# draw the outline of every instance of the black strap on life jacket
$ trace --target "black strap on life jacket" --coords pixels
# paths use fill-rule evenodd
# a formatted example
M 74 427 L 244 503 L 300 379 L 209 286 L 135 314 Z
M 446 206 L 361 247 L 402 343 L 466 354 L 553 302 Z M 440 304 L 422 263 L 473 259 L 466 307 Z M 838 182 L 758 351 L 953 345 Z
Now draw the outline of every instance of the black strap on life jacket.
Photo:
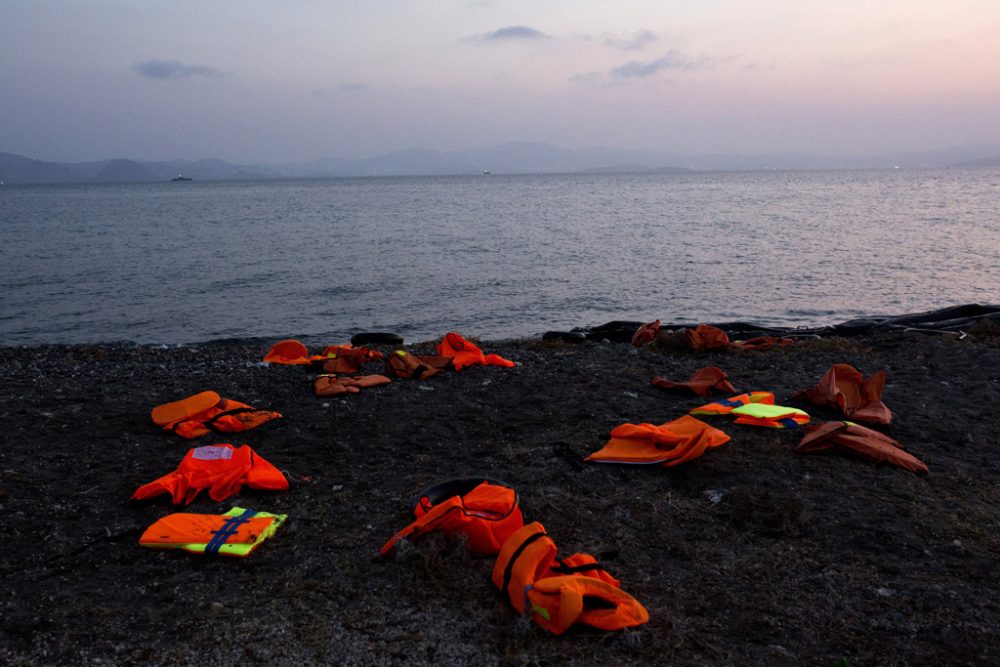
M 543 529 L 526 538 L 517 548 L 511 556 L 505 567 L 503 579 L 503 585 L 501 590 L 504 595 L 508 595 L 508 589 L 512 575 L 512 571 L 515 563 L 529 545 L 540 538 L 547 536 L 547 534 Z

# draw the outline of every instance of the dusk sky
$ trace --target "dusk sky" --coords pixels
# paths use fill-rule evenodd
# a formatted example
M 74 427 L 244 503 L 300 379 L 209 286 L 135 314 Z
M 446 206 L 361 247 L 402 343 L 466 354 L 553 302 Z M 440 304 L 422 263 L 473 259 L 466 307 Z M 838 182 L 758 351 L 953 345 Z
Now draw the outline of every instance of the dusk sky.
M 568 148 L 602 146 L 686 153 L 761 153 L 787 151 L 854 154 L 936 149 L 961 144 L 1000 145 L 1000 2 L 996 0 L 709 0 L 351 1 L 292 0 L 188 1 L 94 1 L 0 0 L 0 150 L 48 160 L 77 161 L 121 157 L 152 159 L 217 157 L 235 162 L 292 162 L 328 157 L 364 157 L 413 146 L 443 150 L 493 146 L 511 140 L 545 142 Z

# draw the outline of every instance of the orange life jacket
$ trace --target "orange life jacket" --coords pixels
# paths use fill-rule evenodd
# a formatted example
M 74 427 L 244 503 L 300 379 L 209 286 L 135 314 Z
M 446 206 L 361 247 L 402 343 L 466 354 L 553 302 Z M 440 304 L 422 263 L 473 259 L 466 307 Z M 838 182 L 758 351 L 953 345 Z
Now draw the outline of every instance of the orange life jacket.
M 495 354 L 484 355 L 480 348 L 456 333 L 451 332 L 446 334 L 443 340 L 436 347 L 438 355 L 452 357 L 454 367 L 456 371 L 468 366 L 479 365 L 490 365 L 506 367 L 512 367 L 517 366 L 514 362 Z
M 650 380 L 653 386 L 666 389 L 681 389 L 690 391 L 699 396 L 709 396 L 713 391 L 717 392 L 734 393 L 736 388 L 729 382 L 727 374 L 718 367 L 706 367 L 696 371 L 687 382 L 670 381 L 660 376 L 655 376 Z
M 394 535 L 379 551 L 382 556 L 392 555 L 398 542 L 403 539 L 411 540 L 431 531 L 439 530 L 448 534 L 461 534 L 467 538 L 467 547 L 475 553 L 487 555 L 496 554 L 507 539 L 517 530 L 523 526 L 523 518 L 518 502 L 516 492 L 508 486 L 479 479 L 462 479 L 443 483 L 424 491 L 414 507 L 415 521 Z
M 797 428 L 801 425 L 808 424 L 810 420 L 810 416 L 800 409 L 768 403 L 750 403 L 734 408 L 730 413 L 737 417 L 734 423 L 781 429 Z
M 171 431 L 189 440 L 207 434 L 213 430 L 226 433 L 240 432 L 251 429 L 282 416 L 279 412 L 255 409 L 244 403 L 228 399 L 222 399 L 215 391 L 204 391 L 174 402 L 162 404 L 154 408 L 151 413 L 151 420 L 166 431 Z
M 534 522 L 521 528 L 504 543 L 493 569 L 492 580 L 519 613 L 528 612 L 535 623 L 554 634 L 560 635 L 577 623 L 605 630 L 617 630 L 644 624 L 649 618 L 647 610 L 634 598 L 620 589 L 620 583 L 608 573 L 593 556 L 577 553 L 566 559 L 558 559 L 556 546 L 540 523 Z
M 718 447 L 730 440 L 728 435 L 689 415 L 685 415 L 679 419 L 656 426 L 648 423 L 632 424 L 622 424 L 611 431 L 611 438 L 602 449 L 588 456 L 586 461 L 635 464 L 661 464 L 667 467 L 673 467 L 702 456 L 707 450 Z
M 304 344 L 297 340 L 290 339 L 278 342 L 273 345 L 263 359 L 264 362 L 273 364 L 286 365 L 304 365 L 309 364 L 313 361 L 309 356 L 308 350 Z
M 274 534 L 288 516 L 235 507 L 221 515 L 177 513 L 161 518 L 144 531 L 139 541 L 140 546 L 163 549 L 179 549 L 194 553 L 216 554 L 240 557 L 246 557 L 266 539 Z
M 371 375 L 348 377 L 340 377 L 330 374 L 323 374 L 316 377 L 314 384 L 314 395 L 319 396 L 333 396 L 348 393 L 357 393 L 362 389 L 391 383 L 391 379 L 385 376 L 376 374 Z
M 322 353 L 313 359 L 324 362 L 322 366 L 325 373 L 349 374 L 358 373 L 365 362 L 382 359 L 383 355 L 379 352 L 363 346 L 355 347 L 348 345 L 335 345 L 326 347 Z
M 729 414 L 735 408 L 752 403 L 774 404 L 774 393 L 766 391 L 758 391 L 741 394 L 727 399 L 720 399 L 699 407 L 692 409 L 688 414 L 697 415 L 722 415 Z
M 237 493 L 244 484 L 252 488 L 267 490 L 288 490 L 288 481 L 280 471 L 246 445 L 236 448 L 229 444 L 221 444 L 190 449 L 175 471 L 137 489 L 131 498 L 141 500 L 165 493 L 169 493 L 174 504 L 190 505 L 201 490 L 208 489 L 210 497 L 216 501 L 221 501 Z
M 806 400 L 817 406 L 828 405 L 839 409 L 845 416 L 858 420 L 886 424 L 891 423 L 892 413 L 881 400 L 886 381 L 886 371 L 880 371 L 865 379 L 860 371 L 846 363 L 834 364 L 824 375 L 815 387 L 798 393 L 794 397 Z
M 779 338 L 772 336 L 759 336 L 745 340 L 738 340 L 731 343 L 733 347 L 748 351 L 759 350 L 765 350 L 780 345 L 790 345 L 794 343 L 794 340 L 790 338 Z
M 385 357 L 385 366 L 387 371 L 397 377 L 402 378 L 427 379 L 437 374 L 442 370 L 451 366 L 453 361 L 453 357 L 426 355 L 414 355 L 405 350 L 397 350 Z
M 729 346 L 729 339 L 727 334 L 722 330 L 709 324 L 699 324 L 694 328 L 688 328 L 685 333 L 688 344 L 690 348 L 697 351 L 702 350 L 709 350 L 724 349 Z
M 835 448 L 848 449 L 871 460 L 884 461 L 913 472 L 928 473 L 928 467 L 922 461 L 905 451 L 899 442 L 881 433 L 851 422 L 835 421 L 805 427 L 806 434 L 794 451 L 801 453 L 817 452 Z
M 660 320 L 656 320 L 653 322 L 644 324 L 638 328 L 632 337 L 631 344 L 636 347 L 641 347 L 654 341 L 661 327 Z

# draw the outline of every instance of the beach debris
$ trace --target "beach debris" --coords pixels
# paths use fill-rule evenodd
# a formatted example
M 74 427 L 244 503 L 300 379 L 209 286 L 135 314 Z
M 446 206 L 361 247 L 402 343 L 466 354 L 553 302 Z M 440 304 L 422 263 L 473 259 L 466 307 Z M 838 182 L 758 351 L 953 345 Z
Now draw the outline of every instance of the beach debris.
M 764 350 L 772 348 L 781 345 L 790 345 L 795 343 L 794 339 L 786 337 L 779 338 L 774 336 L 759 336 L 744 340 L 736 340 L 731 342 L 731 347 L 747 351 Z
M 833 449 L 842 450 L 849 450 L 873 461 L 884 461 L 913 472 L 928 473 L 928 466 L 905 450 L 899 442 L 881 433 L 855 423 L 843 421 L 833 421 L 805 427 L 806 433 L 794 451 L 800 453 L 814 453 Z
M 141 546 L 160 549 L 177 549 L 199 554 L 220 555 L 245 558 L 257 548 L 263 541 L 272 536 L 285 521 L 288 516 L 234 507 L 226 513 L 219 515 L 184 513 L 175 513 L 160 519 L 146 529 L 138 541 Z
M 382 353 L 363 346 L 357 348 L 350 345 L 332 345 L 326 347 L 321 354 L 311 358 L 316 362 L 322 362 L 322 368 L 325 373 L 353 374 L 360 372 L 363 363 L 383 359 Z
M 365 345 L 389 345 L 394 346 L 403 345 L 404 341 L 403 337 L 397 334 L 389 332 L 361 332 L 353 335 L 350 340 L 352 345 L 360 346 Z
M 721 329 L 709 324 L 702 323 L 692 328 L 688 328 L 685 333 L 686 338 L 688 345 L 692 350 L 699 351 L 703 351 L 719 350 L 728 348 L 730 343 L 728 335 Z
M 452 357 L 453 368 L 457 371 L 469 366 L 482 365 L 500 366 L 508 368 L 516 366 L 515 362 L 504 358 L 496 354 L 485 355 L 480 348 L 456 333 L 448 332 L 436 348 L 439 356 Z
M 142 500 L 166 493 L 170 494 L 173 503 L 189 505 L 201 491 L 207 489 L 211 498 L 216 501 L 221 501 L 237 493 L 244 484 L 252 488 L 264 490 L 287 490 L 289 485 L 287 480 L 280 470 L 267 461 L 246 444 L 237 448 L 227 443 L 200 447 L 189 450 L 175 471 L 137 489 L 132 496 L 133 499 Z
M 865 380 L 860 371 L 847 363 L 839 363 L 832 366 L 821 378 L 816 386 L 810 389 L 801 391 L 794 395 L 795 399 L 803 400 L 817 406 L 829 406 L 840 410 L 844 416 L 861 421 L 889 424 L 893 414 L 881 400 L 886 382 L 886 371 L 878 371 Z
M 706 489 L 702 494 L 713 504 L 717 504 L 722 501 L 726 494 L 726 491 L 722 490 L 714 489 Z
M 427 379 L 436 375 L 445 369 L 452 367 L 452 357 L 433 355 L 415 355 L 405 350 L 400 349 L 393 352 L 385 358 L 385 367 L 387 372 L 399 378 Z
M 298 340 L 290 339 L 274 343 L 262 360 L 270 364 L 289 365 L 307 365 L 312 363 L 306 346 Z
M 688 414 L 672 421 L 657 426 L 649 423 L 627 423 L 620 425 L 611 431 L 611 438 L 602 449 L 589 455 L 585 460 L 602 463 L 650 464 L 661 464 L 666 467 L 676 466 L 702 456 L 708 450 L 729 442 L 730 436 Z
M 503 482 L 481 478 L 465 478 L 446 481 L 427 488 L 420 495 L 412 510 L 416 520 L 398 532 L 380 548 L 380 556 L 387 557 L 393 555 L 399 542 L 403 540 L 412 540 L 429 532 L 436 531 L 464 536 L 469 550 L 475 553 L 487 555 L 497 554 L 504 543 L 514 532 L 523 526 L 523 519 L 516 491 Z
M 641 347 L 647 345 L 655 340 L 660 330 L 660 319 L 653 322 L 644 324 L 637 329 L 631 340 L 631 344 L 635 347 Z
M 321 374 L 315 378 L 313 387 L 315 396 L 333 396 L 351 393 L 359 393 L 361 389 L 385 385 L 391 383 L 391 379 L 383 375 L 375 374 L 355 377 L 339 376 L 332 374 Z
M 620 582 L 610 574 L 596 558 L 589 554 L 575 553 L 565 558 L 558 558 L 556 545 L 538 521 L 522 527 L 505 542 L 495 563 L 492 574 L 493 583 L 519 613 L 529 616 L 537 625 L 554 634 L 561 635 L 574 625 L 584 625 L 603 630 L 613 631 L 645 624 L 649 619 L 649 613 L 642 604 L 620 588 Z
M 733 423 L 781 429 L 792 429 L 809 423 L 810 417 L 806 412 L 797 408 L 764 403 L 750 403 L 734 408 L 730 413 L 738 418 Z
M 731 413 L 734 409 L 751 403 L 774 404 L 774 396 L 773 392 L 767 391 L 756 391 L 737 395 L 726 399 L 719 399 L 710 403 L 700 406 L 691 410 L 688 414 L 702 416 L 723 415 Z
M 660 376 L 654 376 L 651 380 L 652 385 L 660 388 L 674 390 L 686 390 L 703 397 L 709 396 L 712 392 L 727 393 L 735 393 L 735 388 L 729 381 L 726 373 L 718 367 L 711 366 L 702 368 L 696 371 L 687 382 L 679 382 L 668 380 Z
M 166 431 L 175 433 L 189 440 L 212 432 L 233 433 L 249 430 L 282 416 L 279 412 L 256 409 L 244 403 L 230 399 L 223 399 L 215 391 L 203 391 L 180 400 L 156 406 L 151 412 L 151 420 Z

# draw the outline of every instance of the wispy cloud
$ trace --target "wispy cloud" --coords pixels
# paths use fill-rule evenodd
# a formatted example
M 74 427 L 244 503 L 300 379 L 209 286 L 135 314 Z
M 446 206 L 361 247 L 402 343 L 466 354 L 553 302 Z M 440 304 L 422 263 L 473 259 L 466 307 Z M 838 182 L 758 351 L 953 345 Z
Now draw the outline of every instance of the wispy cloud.
M 215 78 L 225 76 L 225 73 L 213 67 L 202 65 L 188 65 L 175 60 L 158 60 L 154 59 L 134 64 L 133 69 L 144 77 L 156 80 L 173 80 L 197 77 Z
M 578 85 L 589 86 L 622 85 L 629 81 L 653 76 L 664 71 L 692 71 L 711 68 L 723 63 L 735 60 L 740 56 L 722 58 L 706 56 L 691 58 L 677 51 L 668 51 L 662 57 L 645 61 L 633 60 L 610 69 L 605 73 L 594 71 L 579 73 L 568 78 L 569 82 Z
M 651 76 L 665 70 L 693 70 L 705 67 L 711 63 L 711 59 L 705 58 L 698 60 L 693 60 L 676 51 L 671 51 L 658 59 L 647 61 L 632 61 L 610 69 L 609 76 L 613 79 L 621 80 L 635 78 L 641 78 Z
M 650 44 L 657 41 L 659 38 L 657 34 L 650 31 L 644 30 L 632 33 L 618 36 L 604 35 L 604 43 L 614 48 L 627 51 L 633 51 L 640 50 Z
M 540 31 L 530 27 L 521 25 L 515 25 L 501 28 L 495 31 L 479 35 L 474 38 L 479 41 L 506 41 L 529 40 L 543 40 L 550 39 L 550 36 Z

